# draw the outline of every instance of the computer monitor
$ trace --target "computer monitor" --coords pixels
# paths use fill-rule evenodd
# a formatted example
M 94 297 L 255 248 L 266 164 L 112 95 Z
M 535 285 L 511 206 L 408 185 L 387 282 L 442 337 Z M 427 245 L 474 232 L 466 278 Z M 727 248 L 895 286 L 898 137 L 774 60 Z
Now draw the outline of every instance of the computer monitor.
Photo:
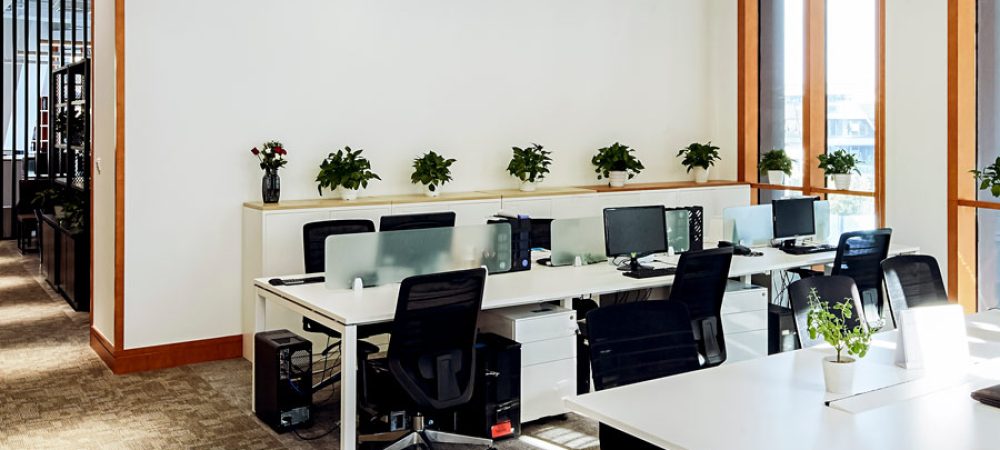
M 668 251 L 668 246 L 664 206 L 642 206 L 638 207 L 608 208 L 604 209 L 604 223 L 606 255 L 610 257 L 616 257 L 625 256 L 630 258 L 630 265 L 622 270 L 638 271 L 645 268 L 638 264 L 639 257 Z
M 425 213 L 381 216 L 380 220 L 379 231 L 383 232 L 388 231 L 394 231 L 420 229 L 454 227 L 456 215 L 455 212 L 441 212 L 437 213 Z
M 793 243 L 796 238 L 812 236 L 816 234 L 814 204 L 818 198 L 812 197 L 799 197 L 801 198 L 777 199 L 772 201 L 773 237 L 777 240 L 789 240 Z

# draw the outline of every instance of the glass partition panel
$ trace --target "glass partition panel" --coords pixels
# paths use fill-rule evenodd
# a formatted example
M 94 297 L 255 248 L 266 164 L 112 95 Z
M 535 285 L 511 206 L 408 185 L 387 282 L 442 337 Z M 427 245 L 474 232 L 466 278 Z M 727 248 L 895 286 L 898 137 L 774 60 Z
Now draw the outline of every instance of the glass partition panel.
M 686 251 L 690 249 L 690 212 L 687 210 L 666 210 L 666 217 L 668 246 L 678 253 Z
M 767 246 L 773 238 L 773 232 L 771 204 L 726 208 L 723 213 L 724 239 L 747 246 Z
M 816 228 L 815 241 L 822 243 L 830 243 L 833 245 L 837 245 L 839 238 L 839 233 L 834 236 L 831 229 L 831 206 L 829 201 L 823 200 L 814 202 L 814 211 Z
M 511 233 L 510 224 L 501 223 L 495 224 L 340 235 L 328 236 L 325 245 L 326 286 L 330 289 L 352 288 L 354 278 L 361 278 L 365 287 L 397 283 L 410 276 L 486 266 L 490 273 L 505 272 L 510 269 Z
M 575 219 L 557 219 L 552 221 L 551 228 L 551 261 L 553 266 L 573 265 L 576 257 L 579 256 L 584 264 L 607 261 L 605 246 L 605 241 L 603 225 L 603 219 L 596 217 Z

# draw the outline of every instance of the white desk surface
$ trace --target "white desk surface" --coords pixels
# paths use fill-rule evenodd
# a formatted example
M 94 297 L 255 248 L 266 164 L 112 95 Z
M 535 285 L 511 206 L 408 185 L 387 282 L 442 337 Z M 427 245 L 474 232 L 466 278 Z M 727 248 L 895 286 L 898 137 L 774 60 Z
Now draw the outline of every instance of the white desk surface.
M 893 363 L 897 332 L 879 333 L 868 356 L 859 362 L 854 396 L 826 394 L 820 360 L 834 351 L 827 346 L 800 350 L 573 397 L 565 399 L 568 409 L 670 449 L 1000 449 L 1000 410 L 983 405 L 969 398 L 971 391 L 1000 383 L 1000 311 L 988 311 L 967 317 L 973 367 L 969 371 L 938 378 L 896 367 Z M 853 413 L 825 405 L 826 401 L 848 397 L 838 402 L 870 403 L 860 411 Z M 870 389 L 895 385 L 890 388 L 864 393 Z
M 571 298 L 586 294 L 598 294 L 671 285 L 674 276 L 634 279 L 626 277 L 609 264 L 599 263 L 580 267 L 548 267 L 534 264 L 529 271 L 496 274 L 488 277 L 482 309 L 494 309 L 538 302 Z M 292 286 L 271 286 L 268 282 L 269 277 L 255 279 L 256 287 L 343 324 L 356 325 L 392 321 L 399 288 L 398 283 L 364 289 L 360 296 L 350 289 L 330 290 L 321 283 Z M 781 270 L 833 262 L 835 251 L 805 255 L 790 255 L 773 248 L 762 248 L 763 256 L 756 257 L 734 256 L 730 272 L 731 278 L 774 270 Z M 920 249 L 912 246 L 892 245 L 889 254 L 914 253 Z M 714 248 L 715 243 L 706 243 Z M 301 275 L 288 278 L 305 277 Z

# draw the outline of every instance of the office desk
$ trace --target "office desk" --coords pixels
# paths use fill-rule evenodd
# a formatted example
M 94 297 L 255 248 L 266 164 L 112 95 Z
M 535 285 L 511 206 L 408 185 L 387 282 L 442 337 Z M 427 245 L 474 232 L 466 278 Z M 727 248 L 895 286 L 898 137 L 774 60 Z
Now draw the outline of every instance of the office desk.
M 852 396 L 825 393 L 821 358 L 834 354 L 830 347 L 817 347 L 582 395 L 564 400 L 570 410 L 639 437 L 661 447 L 671 449 L 888 449 L 997 448 L 1000 430 L 1000 410 L 982 405 L 968 397 L 971 391 L 1000 383 L 1000 311 L 989 311 L 966 317 L 973 365 L 970 370 L 935 377 L 915 370 L 906 371 L 892 364 L 897 335 L 895 330 L 877 335 L 869 355 L 858 363 L 855 392 L 870 391 Z M 837 408 L 841 402 L 868 404 L 853 413 Z
M 356 359 L 358 326 L 391 321 L 394 315 L 399 285 L 393 284 L 363 289 L 359 294 L 350 289 L 328 290 L 322 283 L 294 286 L 270 286 L 267 277 L 254 280 L 257 299 L 255 303 L 255 332 L 265 331 L 268 303 L 279 305 L 327 326 L 341 333 L 341 363 L 343 368 L 341 378 L 341 448 L 354 448 L 356 436 Z M 610 264 L 593 264 L 580 267 L 556 267 L 534 266 L 530 271 L 496 274 L 488 277 L 482 309 L 501 308 L 556 300 L 565 301 L 586 294 L 600 294 L 672 285 L 673 276 L 639 279 L 626 278 Z M 763 272 L 832 263 L 836 252 L 829 252 L 806 255 L 790 255 L 773 248 L 765 248 L 761 257 L 734 256 L 730 272 L 730 277 L 741 277 Z M 890 255 L 918 252 L 917 247 L 893 245 L 890 249 Z

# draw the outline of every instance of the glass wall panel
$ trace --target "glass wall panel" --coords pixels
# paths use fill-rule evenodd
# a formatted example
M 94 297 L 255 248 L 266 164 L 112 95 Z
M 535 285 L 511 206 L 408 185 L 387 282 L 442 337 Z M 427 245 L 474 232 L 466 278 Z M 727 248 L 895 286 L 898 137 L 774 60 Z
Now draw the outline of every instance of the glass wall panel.
M 803 0 L 760 0 L 760 125 L 759 142 L 760 156 L 773 149 L 784 149 L 795 162 L 791 178 L 785 184 L 802 186 L 802 169 L 803 151 L 802 142 L 803 116 L 802 112 L 804 53 L 804 17 Z M 761 182 L 769 182 L 766 173 L 761 173 Z

